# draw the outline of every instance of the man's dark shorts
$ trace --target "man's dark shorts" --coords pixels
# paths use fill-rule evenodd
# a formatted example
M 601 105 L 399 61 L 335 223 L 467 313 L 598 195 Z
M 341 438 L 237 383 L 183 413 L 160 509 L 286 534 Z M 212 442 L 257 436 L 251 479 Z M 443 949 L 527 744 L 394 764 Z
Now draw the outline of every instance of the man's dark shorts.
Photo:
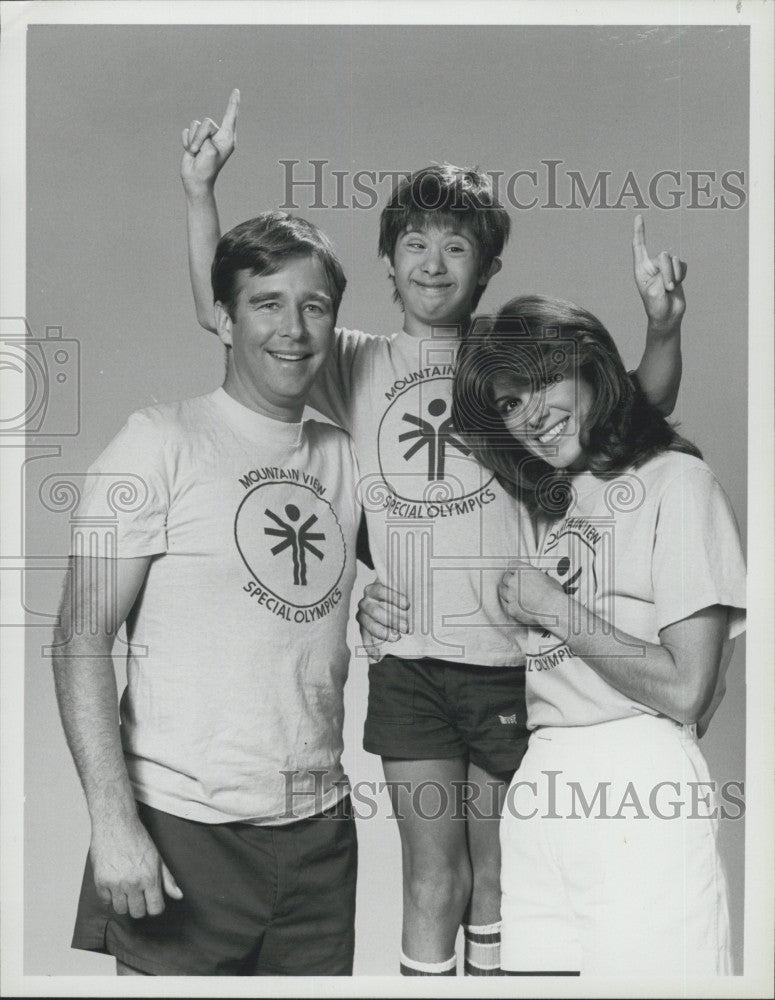
M 456 663 L 430 658 L 413 660 L 386 656 L 369 668 L 369 698 L 363 745 L 366 750 L 386 757 L 419 760 L 464 757 L 491 775 L 509 775 L 517 769 L 526 750 L 529 735 L 526 725 L 525 680 L 524 667 L 505 668 Z
M 87 858 L 72 947 L 112 954 L 124 964 L 150 975 L 352 975 L 357 843 L 349 797 L 325 813 L 283 826 L 257 826 L 244 823 L 204 824 L 183 819 L 138 803 L 140 817 L 184 895 L 180 901 L 165 896 L 165 913 L 140 919 L 118 914 L 96 894 L 91 865 Z

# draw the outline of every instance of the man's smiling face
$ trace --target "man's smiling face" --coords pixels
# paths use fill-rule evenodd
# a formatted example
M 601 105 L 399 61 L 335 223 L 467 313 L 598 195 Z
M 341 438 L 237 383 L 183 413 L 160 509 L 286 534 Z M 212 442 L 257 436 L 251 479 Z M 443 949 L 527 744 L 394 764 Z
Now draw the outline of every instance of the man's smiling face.
M 220 302 L 216 306 L 218 333 L 224 343 L 230 348 L 225 390 L 245 406 L 279 420 L 292 422 L 300 420 L 310 387 L 331 349 L 334 325 L 334 307 L 324 267 L 314 254 L 289 258 L 285 265 L 272 274 L 253 275 L 248 271 L 240 271 L 237 276 L 237 292 L 232 317 Z

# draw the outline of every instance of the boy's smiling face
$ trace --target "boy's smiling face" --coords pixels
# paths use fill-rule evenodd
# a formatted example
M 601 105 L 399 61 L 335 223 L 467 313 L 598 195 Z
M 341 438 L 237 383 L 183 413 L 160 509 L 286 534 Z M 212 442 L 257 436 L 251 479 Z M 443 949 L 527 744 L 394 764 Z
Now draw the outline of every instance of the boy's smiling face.
M 466 224 L 454 228 L 440 219 L 438 225 L 431 221 L 424 227 L 403 230 L 396 242 L 390 273 L 394 280 L 405 314 L 405 331 L 414 336 L 423 336 L 434 326 L 467 324 L 470 319 L 474 294 L 480 285 L 485 285 L 489 279 L 500 267 L 500 259 L 495 259 L 486 274 L 482 274 L 480 250 L 477 239 Z

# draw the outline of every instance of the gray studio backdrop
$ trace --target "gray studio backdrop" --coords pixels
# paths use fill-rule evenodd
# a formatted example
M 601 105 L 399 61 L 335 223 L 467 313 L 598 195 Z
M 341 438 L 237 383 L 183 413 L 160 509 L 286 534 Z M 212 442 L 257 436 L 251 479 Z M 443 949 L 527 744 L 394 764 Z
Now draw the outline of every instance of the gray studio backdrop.
M 30 619 L 26 681 L 26 881 L 25 968 L 26 974 L 103 974 L 112 971 L 110 959 L 69 950 L 69 939 L 88 836 L 87 812 L 59 724 L 47 658 L 42 653 L 58 598 L 70 530 L 67 503 L 44 502 L 48 477 L 83 471 L 134 409 L 205 392 L 221 381 L 222 350 L 195 322 L 187 275 L 183 200 L 179 179 L 180 129 L 194 117 L 220 116 L 232 86 L 242 88 L 238 149 L 219 183 L 220 217 L 225 228 L 266 208 L 296 202 L 299 212 L 326 229 L 340 249 L 349 282 L 339 322 L 387 335 L 401 326 L 383 265 L 375 256 L 379 208 L 391 186 L 378 175 L 445 160 L 499 172 L 515 226 L 502 269 L 480 304 L 484 312 L 520 292 L 543 292 L 575 300 L 599 315 L 619 341 L 627 363 L 634 367 L 642 350 L 645 319 L 631 278 L 630 237 L 636 207 L 644 211 L 649 249 L 670 248 L 688 260 L 683 386 L 675 416 L 721 478 L 743 529 L 746 507 L 748 32 L 743 28 L 691 27 L 299 27 L 34 26 L 28 31 L 27 166 L 27 313 L 37 339 L 53 326 L 80 348 L 80 393 L 54 399 L 59 416 L 30 443 L 59 445 L 58 457 L 45 448 L 26 462 L 26 553 L 50 569 L 30 575 L 26 598 Z M 376 817 L 361 821 L 356 973 L 395 974 L 400 940 L 400 861 L 398 835 L 383 792 Z M 739 640 L 729 675 L 729 691 L 703 746 L 718 781 L 745 779 L 744 644 Z M 360 749 L 367 688 L 365 660 L 353 660 L 347 690 L 346 765 L 354 781 L 380 781 L 380 762 Z M 743 820 L 727 820 L 720 835 L 730 881 L 739 972 L 743 943 Z M 313 179 L 318 170 L 319 187 L 290 184 Z M 358 597 L 369 575 L 361 571 L 356 588 Z M 54 365 L 50 343 L 40 351 Z

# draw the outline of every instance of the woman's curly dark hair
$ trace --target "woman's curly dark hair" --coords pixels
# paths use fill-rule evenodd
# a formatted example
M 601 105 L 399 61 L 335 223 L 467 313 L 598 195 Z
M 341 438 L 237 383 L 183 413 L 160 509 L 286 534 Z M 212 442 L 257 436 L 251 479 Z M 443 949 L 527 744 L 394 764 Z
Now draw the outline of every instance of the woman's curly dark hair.
M 477 320 L 459 349 L 454 380 L 452 418 L 456 428 L 464 437 L 478 460 L 494 472 L 502 487 L 525 503 L 531 513 L 544 511 L 556 516 L 565 512 L 570 504 L 569 474 L 530 454 L 507 430 L 494 404 L 493 379 L 499 375 L 512 375 L 538 389 L 567 374 L 579 374 L 592 389 L 592 405 L 579 434 L 590 472 L 607 476 L 641 464 L 659 452 L 670 449 L 702 457 L 697 447 L 681 437 L 644 395 L 634 376 L 628 375 L 611 335 L 594 315 L 566 301 L 536 295 L 518 297 L 507 303 L 493 320 Z

